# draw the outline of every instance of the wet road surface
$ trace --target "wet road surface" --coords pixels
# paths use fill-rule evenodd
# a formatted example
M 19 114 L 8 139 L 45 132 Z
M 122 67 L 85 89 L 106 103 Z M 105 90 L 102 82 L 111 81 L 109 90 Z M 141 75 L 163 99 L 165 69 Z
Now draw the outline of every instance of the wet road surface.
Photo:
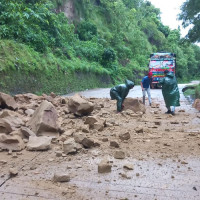
M 107 155 L 107 157 L 113 165 L 111 173 L 99 174 L 97 168 L 99 161 L 104 157 L 98 149 L 92 149 L 85 153 L 74 156 L 70 155 L 66 157 L 55 157 L 54 150 L 42 152 L 29 152 L 23 149 L 22 155 L 17 158 L 13 158 L 7 155 L 7 152 L 0 152 L 0 160 L 4 160 L 8 163 L 4 164 L 0 163 L 0 200 L 42 200 L 51 199 L 56 200 L 77 199 L 108 200 L 112 199 L 127 200 L 137 199 L 148 200 L 200 200 L 200 156 L 179 155 L 162 159 L 154 156 L 150 153 L 146 155 L 142 155 L 142 159 L 132 155 L 123 160 L 114 159 L 112 155 Z M 97 89 L 81 92 L 80 94 L 86 97 L 106 98 L 110 98 L 109 93 L 109 88 L 104 89 Z M 71 181 L 67 183 L 55 183 L 51 182 L 53 174 L 57 171 L 68 172 L 71 176 Z M 185 109 L 189 113 L 195 111 L 183 96 L 181 89 L 186 85 L 179 85 L 181 96 L 181 109 Z M 140 86 L 136 86 L 129 92 L 129 97 L 137 98 L 141 98 L 142 94 Z M 162 99 L 162 94 L 160 89 L 151 90 L 153 102 Z M 8 168 L 18 166 L 19 174 L 15 177 L 9 177 L 8 172 Z M 134 170 L 128 170 L 123 167 L 126 163 L 133 164 Z M 163 108 L 164 110 L 164 104 L 161 100 Z M 68 96 L 74 95 L 70 93 Z

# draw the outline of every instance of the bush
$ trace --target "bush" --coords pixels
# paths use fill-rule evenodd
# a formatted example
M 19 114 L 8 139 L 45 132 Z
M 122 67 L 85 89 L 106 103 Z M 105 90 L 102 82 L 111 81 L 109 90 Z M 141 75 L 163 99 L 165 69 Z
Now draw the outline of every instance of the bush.
M 102 63 L 103 65 L 107 65 L 108 63 L 113 62 L 116 60 L 116 54 L 114 50 L 110 47 L 105 49 L 104 50 L 104 51 L 102 55 Z
M 91 22 L 83 21 L 78 25 L 77 29 L 77 33 L 79 37 L 80 40 L 86 41 L 90 40 L 95 36 L 97 36 L 97 27 L 93 24 Z

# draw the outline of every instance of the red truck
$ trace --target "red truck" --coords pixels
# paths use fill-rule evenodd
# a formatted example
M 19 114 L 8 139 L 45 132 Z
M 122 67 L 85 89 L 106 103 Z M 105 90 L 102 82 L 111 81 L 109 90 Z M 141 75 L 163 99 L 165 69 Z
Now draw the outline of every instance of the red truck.
M 150 55 L 149 70 L 150 73 L 151 71 L 153 75 L 152 80 L 153 78 L 152 83 L 155 89 L 156 88 L 158 87 L 158 83 L 160 79 L 164 77 L 164 71 L 167 70 L 172 72 L 175 73 L 176 65 L 176 54 L 172 53 L 162 52 L 158 53 L 154 53 Z

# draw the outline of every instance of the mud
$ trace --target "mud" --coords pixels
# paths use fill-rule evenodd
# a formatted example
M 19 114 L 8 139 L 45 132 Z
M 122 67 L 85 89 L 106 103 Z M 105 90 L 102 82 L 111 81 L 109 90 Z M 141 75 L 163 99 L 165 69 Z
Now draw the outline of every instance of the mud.
M 87 97 L 93 97 L 90 100 L 96 104 L 98 109 L 93 110 L 93 115 L 100 115 L 111 124 L 115 124 L 104 128 L 102 132 L 93 130 L 88 133 L 93 138 L 99 141 L 100 146 L 94 147 L 90 149 L 83 149 L 78 153 L 74 155 L 68 155 L 56 156 L 56 151 L 61 149 L 58 143 L 52 144 L 52 149 L 47 151 L 31 152 L 24 150 L 14 156 L 5 151 L 0 152 L 0 199 L 11 199 L 20 200 L 29 199 L 33 200 L 48 199 L 62 200 L 71 199 L 103 199 L 160 199 L 165 199 L 169 200 L 174 199 L 200 199 L 200 181 L 199 177 L 200 169 L 200 113 L 192 107 L 184 97 L 181 91 L 182 87 L 180 84 L 181 100 L 181 107 L 177 108 L 175 116 L 165 114 L 166 109 L 162 97 L 161 90 L 152 90 L 152 96 L 153 104 L 151 108 L 148 104 L 148 99 L 146 99 L 146 113 L 132 113 L 125 110 L 121 113 L 116 113 L 116 102 L 109 99 L 109 89 L 87 91 L 81 94 Z M 70 174 L 70 181 L 65 183 L 59 183 L 51 181 L 56 171 L 59 172 Z M 98 173 L 98 165 L 102 159 L 107 159 L 112 166 L 110 173 Z M 141 99 L 142 94 L 139 85 L 130 92 L 129 97 Z M 125 159 L 114 159 L 115 152 L 120 150 L 125 153 Z M 17 168 L 19 174 L 10 178 L 9 169 L 13 167 Z M 130 135 L 130 139 L 124 140 L 120 139 L 119 135 L 128 132 Z M 117 141 L 119 148 L 111 147 L 109 141 Z M 78 122 L 77 124 L 82 125 L 81 118 L 75 118 L 71 119 Z M 123 166 L 132 165 L 134 170 L 129 170 Z

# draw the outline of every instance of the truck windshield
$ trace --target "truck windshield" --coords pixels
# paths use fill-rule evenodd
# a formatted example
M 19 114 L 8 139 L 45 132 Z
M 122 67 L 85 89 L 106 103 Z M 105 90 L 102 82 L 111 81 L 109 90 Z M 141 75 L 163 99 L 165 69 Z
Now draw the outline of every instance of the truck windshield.
M 175 61 L 173 60 L 151 60 L 149 66 L 149 68 L 153 68 L 158 69 L 158 68 L 162 69 L 166 68 L 164 69 L 173 68 L 175 65 Z
M 159 81 L 160 79 L 164 77 L 164 71 L 167 70 L 171 72 L 175 73 L 176 61 L 175 54 L 171 53 L 153 53 L 155 54 L 151 54 L 150 58 L 149 67 L 149 72 L 152 72 L 152 83 L 156 85 Z

